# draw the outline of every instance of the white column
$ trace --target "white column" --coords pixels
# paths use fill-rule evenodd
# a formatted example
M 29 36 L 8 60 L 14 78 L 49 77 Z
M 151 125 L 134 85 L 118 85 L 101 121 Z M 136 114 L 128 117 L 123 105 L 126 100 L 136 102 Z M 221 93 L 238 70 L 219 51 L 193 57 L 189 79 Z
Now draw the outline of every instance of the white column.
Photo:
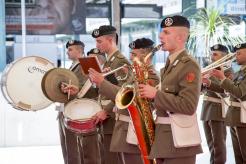
M 120 41 L 121 29 L 121 19 L 120 15 L 121 11 L 120 4 L 120 0 L 111 0 L 111 17 L 112 15 L 111 24 L 115 27 L 116 27 L 119 38 L 118 39 L 118 45 L 120 45 Z
M 25 14 L 26 16 L 25 11 L 25 0 L 21 0 L 21 16 L 22 32 L 22 57 L 25 57 L 26 55 L 26 18 Z
M 6 53 L 5 38 L 6 40 L 5 27 L 5 0 L 0 0 L 0 72 L 2 72 L 6 65 Z

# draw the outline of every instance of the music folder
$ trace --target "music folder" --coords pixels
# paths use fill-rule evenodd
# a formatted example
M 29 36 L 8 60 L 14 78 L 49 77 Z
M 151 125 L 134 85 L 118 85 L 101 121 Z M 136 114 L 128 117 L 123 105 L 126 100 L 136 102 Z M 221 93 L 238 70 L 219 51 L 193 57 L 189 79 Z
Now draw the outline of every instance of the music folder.
M 79 60 L 81 67 L 83 71 L 86 75 L 90 73 L 88 71 L 90 67 L 91 68 L 92 68 L 96 70 L 97 72 L 102 73 L 102 69 L 101 68 L 98 60 L 97 57 L 82 57 L 84 58 L 79 58 Z

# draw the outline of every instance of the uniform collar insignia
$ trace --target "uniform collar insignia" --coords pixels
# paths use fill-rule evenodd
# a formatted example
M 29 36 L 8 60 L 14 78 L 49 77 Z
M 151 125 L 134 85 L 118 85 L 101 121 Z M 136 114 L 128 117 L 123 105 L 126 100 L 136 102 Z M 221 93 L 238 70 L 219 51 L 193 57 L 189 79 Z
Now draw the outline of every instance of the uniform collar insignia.
M 178 64 L 179 60 L 176 60 L 173 64 L 173 66 L 176 66 Z
M 113 56 L 110 60 L 111 63 L 115 58 L 115 56 Z

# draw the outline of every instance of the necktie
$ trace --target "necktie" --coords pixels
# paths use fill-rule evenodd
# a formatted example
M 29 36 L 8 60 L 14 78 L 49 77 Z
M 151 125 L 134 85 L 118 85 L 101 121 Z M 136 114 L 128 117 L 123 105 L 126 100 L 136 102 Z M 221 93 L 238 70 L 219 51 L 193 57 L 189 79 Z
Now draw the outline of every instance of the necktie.
M 168 57 L 165 64 L 165 71 L 166 71 L 170 64 L 170 61 Z

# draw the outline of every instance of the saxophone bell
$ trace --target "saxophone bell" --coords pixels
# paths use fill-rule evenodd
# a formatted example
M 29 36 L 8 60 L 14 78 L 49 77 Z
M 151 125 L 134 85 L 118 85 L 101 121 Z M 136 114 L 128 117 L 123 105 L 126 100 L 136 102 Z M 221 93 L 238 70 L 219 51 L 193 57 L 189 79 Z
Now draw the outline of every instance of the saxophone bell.
M 115 102 L 118 109 L 125 109 L 130 105 L 131 105 L 134 100 L 134 99 L 136 95 L 135 87 L 133 85 L 127 84 L 125 85 L 123 85 L 121 89 L 118 92 L 116 96 Z

